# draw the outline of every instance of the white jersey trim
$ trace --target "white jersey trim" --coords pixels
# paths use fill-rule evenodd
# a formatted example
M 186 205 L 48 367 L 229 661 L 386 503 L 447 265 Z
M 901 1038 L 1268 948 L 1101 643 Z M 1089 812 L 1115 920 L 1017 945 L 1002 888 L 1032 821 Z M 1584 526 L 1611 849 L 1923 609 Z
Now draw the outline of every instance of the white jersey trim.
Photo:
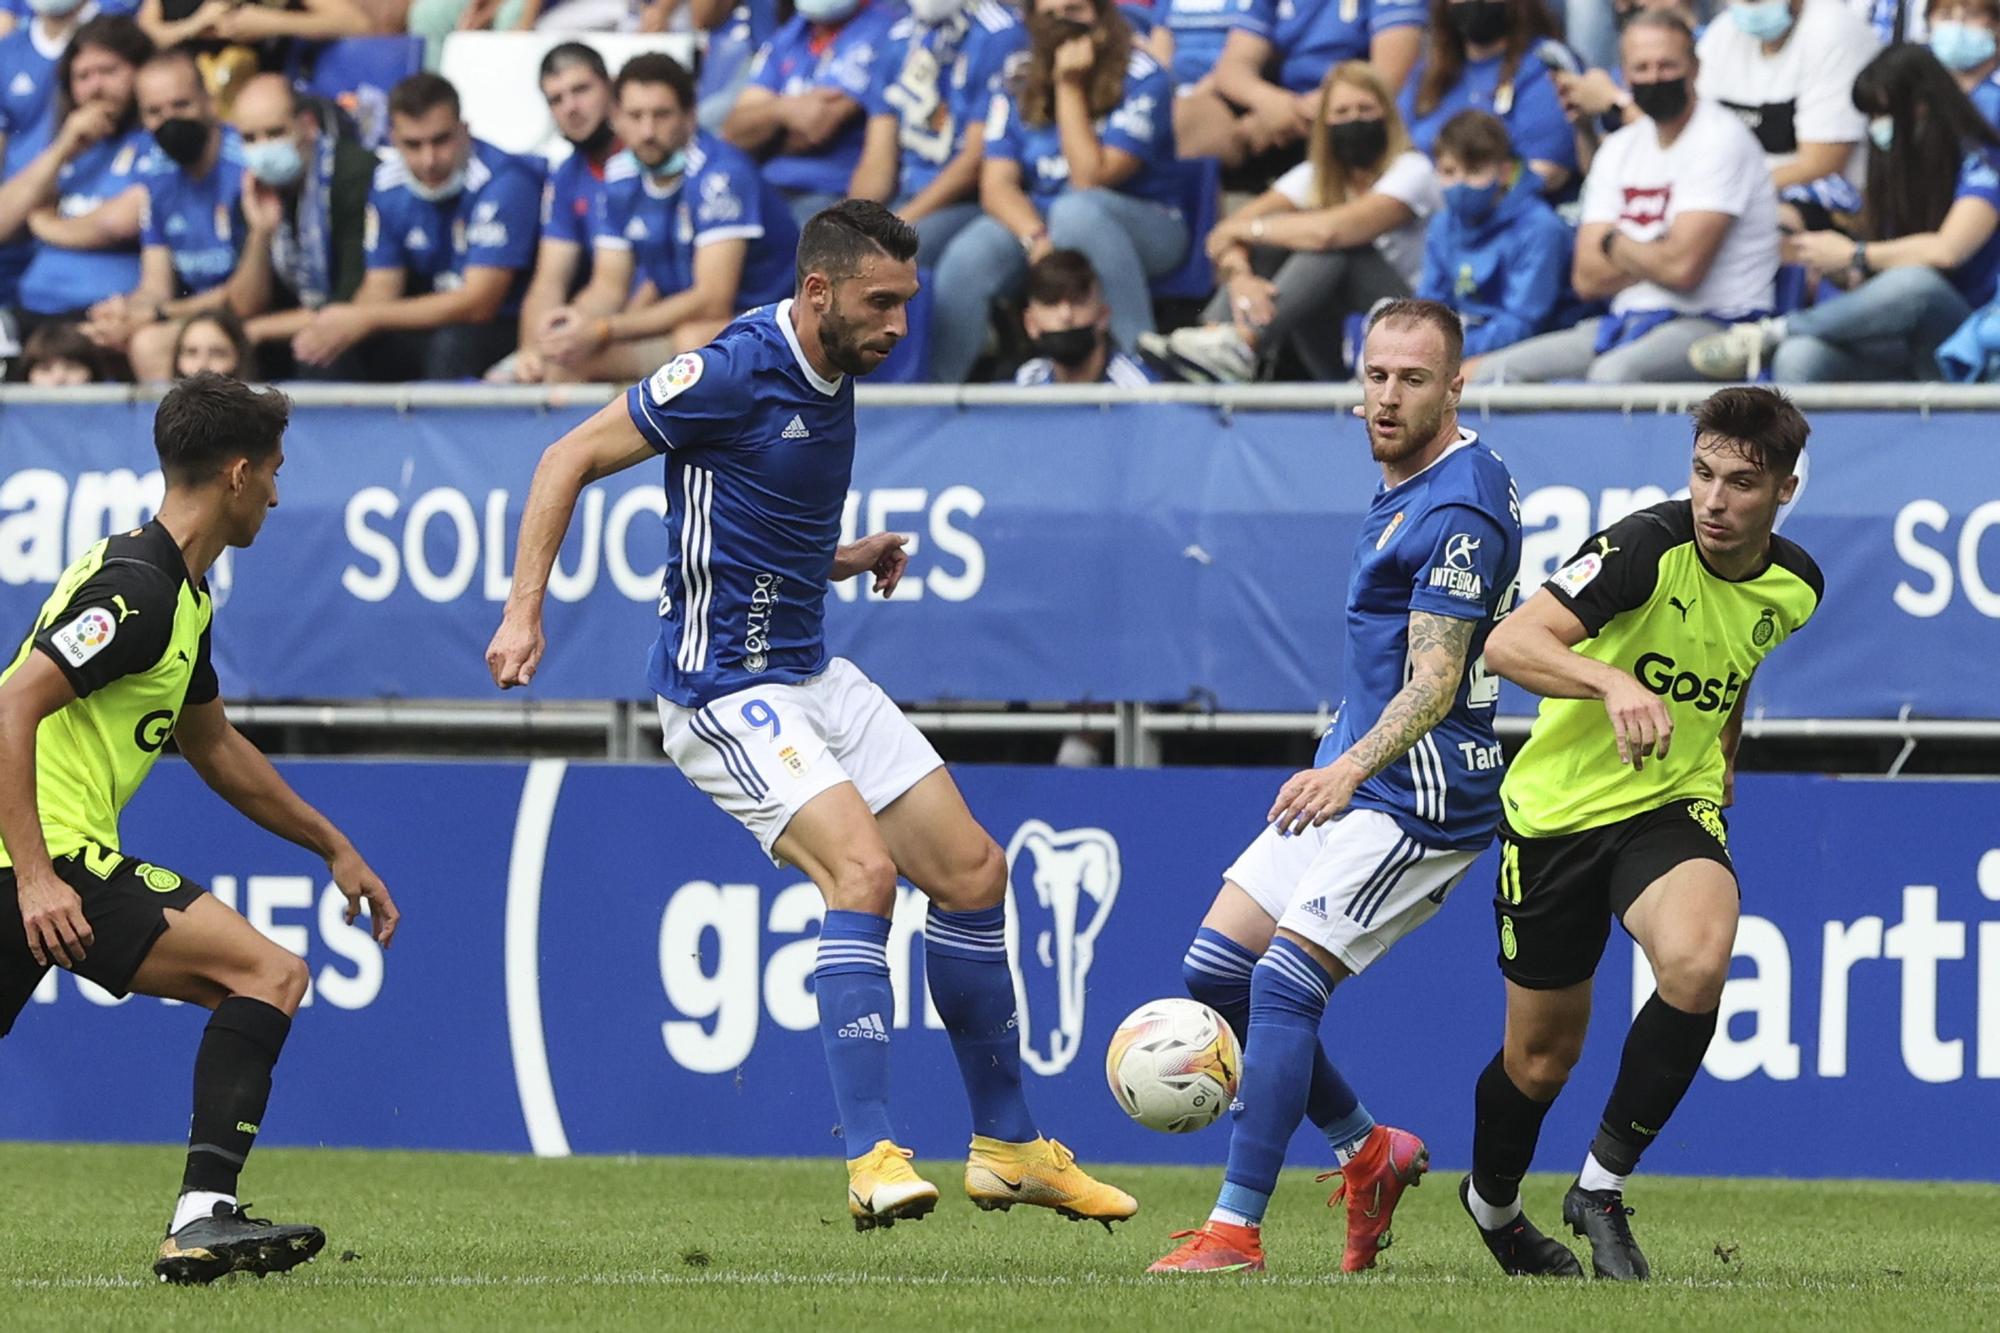
M 680 540 L 683 624 L 675 665 L 684 674 L 698 674 L 707 668 L 709 643 L 709 618 L 713 587 L 709 563 L 712 550 L 712 507 L 714 480 L 712 471 L 690 466 L 682 469 L 683 511 Z
M 788 298 L 778 303 L 774 311 L 774 319 L 793 355 L 797 364 L 815 390 L 827 397 L 832 397 L 839 392 L 842 381 L 840 377 L 829 380 L 819 375 L 805 355 L 789 316 L 794 302 Z

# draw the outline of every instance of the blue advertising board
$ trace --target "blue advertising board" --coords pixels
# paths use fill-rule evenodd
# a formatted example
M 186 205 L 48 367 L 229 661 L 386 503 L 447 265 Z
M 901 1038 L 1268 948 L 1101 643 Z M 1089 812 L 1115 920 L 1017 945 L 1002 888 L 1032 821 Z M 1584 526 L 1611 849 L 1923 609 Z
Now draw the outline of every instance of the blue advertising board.
M 1358 422 L 1335 412 L 1232 412 L 1180 403 L 1112 406 L 864 407 L 847 531 L 907 531 L 913 567 L 893 601 L 865 597 L 855 580 L 828 594 L 830 640 L 902 700 L 1190 701 L 1227 710 L 1310 710 L 1339 701 L 1342 604 L 1353 537 L 1379 479 Z M 278 511 L 252 550 L 233 553 L 216 572 L 218 666 L 232 698 L 493 698 L 482 657 L 509 583 L 516 523 L 538 453 L 584 410 L 299 408 L 292 421 Z M 1784 524 L 1826 571 L 1827 601 L 1812 626 L 1758 680 L 1751 707 L 1769 717 L 1998 716 L 1986 676 L 2000 649 L 2000 466 L 1990 414 L 1817 413 L 1806 481 Z M 150 405 L 9 405 L 0 415 L 0 625 L 24 626 L 66 562 L 104 533 L 139 522 L 160 494 L 150 446 Z M 549 586 L 549 654 L 527 698 L 641 698 L 665 552 L 661 467 L 648 464 L 589 488 Z M 1519 483 L 1524 530 L 1523 587 L 1534 587 L 1600 526 L 1686 486 L 1689 431 L 1681 416 L 1533 412 L 1471 421 L 1507 459 Z
M 287 763 L 286 776 L 349 831 L 397 893 L 406 925 L 386 955 L 341 916 L 323 864 L 253 828 L 169 760 L 127 812 L 125 846 L 204 882 L 310 965 L 314 986 L 279 1068 L 265 1143 L 559 1153 L 841 1154 L 810 984 L 821 901 L 801 875 L 771 866 L 749 837 L 665 766 Z M 1731 826 L 1747 909 L 1707 1071 L 1646 1163 L 1648 1171 L 1740 1175 L 2000 1178 L 2000 1139 L 1965 1128 L 1989 1123 L 2000 1080 L 2000 840 L 1992 784 L 1745 776 Z M 1031 1097 L 1043 1125 L 1093 1161 L 1220 1163 L 1226 1132 L 1156 1135 L 1126 1120 L 1106 1090 L 1101 1057 L 1116 1022 L 1146 1000 L 1180 993 L 1180 958 L 1226 864 L 1252 835 L 1283 772 L 1255 770 L 1072 770 L 972 766 L 957 772 L 974 810 L 1009 854 L 1011 936 Z M 1428 925 L 1335 997 L 1330 1050 L 1378 1117 L 1422 1133 L 1445 1168 L 1468 1162 L 1472 1083 L 1501 1039 L 1489 855 Z M 174 1142 L 186 1129 L 189 1068 L 204 1016 L 151 998 L 115 1002 L 69 975 L 52 973 L 0 1051 L 0 1138 Z M 921 900 L 905 886 L 892 940 L 894 1117 L 902 1140 L 936 1163 L 963 1153 L 968 1115 L 945 1038 L 924 997 Z M 1564 1171 L 1581 1159 L 1608 1090 L 1625 1024 L 1644 995 L 1628 940 L 1616 933 L 1598 980 L 1597 1022 L 1583 1062 L 1548 1123 L 1540 1165 Z M 1303 1133 L 1293 1160 L 1322 1163 L 1327 1149 Z

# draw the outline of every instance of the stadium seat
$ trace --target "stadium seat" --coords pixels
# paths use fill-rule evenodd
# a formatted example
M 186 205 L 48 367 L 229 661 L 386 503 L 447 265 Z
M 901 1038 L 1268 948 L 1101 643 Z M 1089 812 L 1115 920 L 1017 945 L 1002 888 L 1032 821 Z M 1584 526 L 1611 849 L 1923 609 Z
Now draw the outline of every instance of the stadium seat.
M 905 337 L 890 356 L 870 377 L 870 383 L 908 384 L 928 382 L 930 377 L 929 352 L 929 325 L 932 314 L 933 300 L 931 292 L 932 270 L 919 270 L 919 292 L 907 307 L 908 330 Z
M 376 36 L 338 40 L 324 45 L 307 58 L 311 67 L 303 73 L 304 88 L 311 94 L 331 100 L 352 116 L 364 145 L 377 149 L 388 139 L 387 102 L 390 89 L 402 79 L 422 69 L 423 39 L 410 36 Z
M 1191 158 L 1178 160 L 1176 167 L 1180 180 L 1180 202 L 1183 215 L 1188 224 L 1190 240 L 1187 256 L 1179 266 L 1154 280 L 1150 287 L 1156 299 L 1205 301 L 1215 288 L 1214 274 L 1204 244 L 1208 233 L 1216 224 L 1221 192 L 1221 171 L 1219 161 L 1213 158 Z

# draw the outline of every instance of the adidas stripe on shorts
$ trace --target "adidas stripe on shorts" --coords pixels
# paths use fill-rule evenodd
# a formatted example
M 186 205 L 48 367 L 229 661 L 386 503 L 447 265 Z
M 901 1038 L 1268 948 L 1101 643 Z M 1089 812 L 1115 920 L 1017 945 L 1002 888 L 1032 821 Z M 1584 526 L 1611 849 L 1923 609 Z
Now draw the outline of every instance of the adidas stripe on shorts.
M 879 687 L 850 661 L 834 657 L 820 674 L 801 682 L 752 686 L 718 698 L 694 710 L 658 698 L 665 753 L 689 781 L 755 835 L 768 856 L 792 818 L 808 801 L 841 782 L 852 782 L 871 811 L 878 813 L 943 763 L 933 747 Z
M 1478 852 L 1435 849 L 1407 835 L 1391 816 L 1374 809 L 1359 809 L 1298 835 L 1285 836 L 1269 825 L 1225 872 L 1225 878 L 1246 891 L 1279 926 L 1323 947 L 1357 975 L 1382 956 L 1391 946 L 1429 919 L 1466 873 Z

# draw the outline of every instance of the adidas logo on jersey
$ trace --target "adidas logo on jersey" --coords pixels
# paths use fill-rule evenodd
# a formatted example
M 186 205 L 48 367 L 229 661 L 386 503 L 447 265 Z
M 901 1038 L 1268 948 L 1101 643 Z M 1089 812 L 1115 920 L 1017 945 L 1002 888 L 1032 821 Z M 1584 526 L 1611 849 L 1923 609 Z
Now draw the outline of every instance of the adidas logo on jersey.
M 879 1013 L 870 1013 L 838 1029 L 837 1036 L 844 1039 L 864 1039 L 886 1043 L 890 1040 L 888 1031 Z
M 412 250 L 427 250 L 429 246 L 429 239 L 426 233 L 419 227 L 412 227 L 405 236 L 405 248 Z
M 794 415 L 781 433 L 781 438 L 789 440 L 802 440 L 809 437 L 809 433 L 800 415 Z
M 26 72 L 19 72 L 9 86 L 9 95 L 19 97 L 31 94 L 35 91 L 35 83 L 32 77 Z
M 1324 922 L 1328 920 L 1328 914 L 1325 897 L 1321 897 L 1303 904 L 1301 910 L 1318 920 Z

